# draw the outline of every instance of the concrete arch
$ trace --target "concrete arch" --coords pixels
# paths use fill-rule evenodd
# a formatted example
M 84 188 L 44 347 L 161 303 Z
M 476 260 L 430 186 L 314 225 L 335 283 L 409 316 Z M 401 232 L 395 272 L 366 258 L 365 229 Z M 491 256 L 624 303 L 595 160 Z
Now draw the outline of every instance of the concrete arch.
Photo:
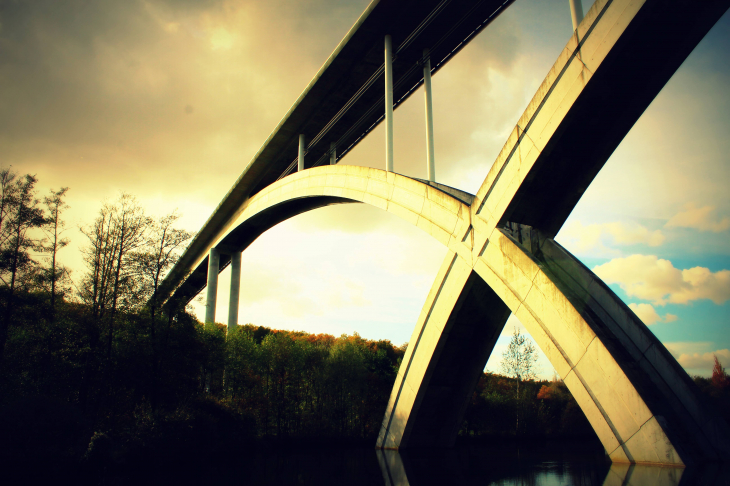
M 318 167 L 295 173 L 270 185 L 241 204 L 216 234 L 208 238 L 210 242 L 196 250 L 197 257 L 180 263 L 168 277 L 168 281 L 182 280 L 181 284 L 172 291 L 168 291 L 172 296 L 168 301 L 189 302 L 206 286 L 208 254 L 213 247 L 221 252 L 221 272 L 230 261 L 230 254 L 242 251 L 267 230 L 285 220 L 308 211 L 333 204 L 366 203 L 392 213 L 412 223 L 448 247 L 458 242 L 454 240 L 470 226 L 470 204 L 475 196 L 454 188 L 433 182 L 423 181 L 378 169 L 356 166 L 335 165 Z
M 591 182 L 630 128 L 702 37 L 729 6 L 725 0 L 693 5 L 683 1 L 596 0 L 516 125 L 476 195 L 472 208 L 471 228 L 463 234 L 462 244 L 452 244 L 421 313 L 391 397 L 378 441 L 381 448 L 453 445 L 467 398 L 475 384 L 477 363 L 484 364 L 510 310 L 520 318 L 563 378 L 586 415 L 613 461 L 678 465 L 730 458 L 729 426 L 705 406 L 692 381 L 640 320 L 594 275 L 552 239 Z M 455 383 L 450 378 L 457 371 L 471 370 L 471 382 Z M 467 359 L 459 354 L 459 347 L 473 345 L 473 355 Z M 491 310 L 471 303 L 476 297 L 487 303 Z
M 328 205 L 350 203 L 366 203 L 392 213 L 412 223 L 447 246 L 457 244 L 456 240 L 470 225 L 470 203 L 474 196 L 454 188 L 431 182 L 413 179 L 397 174 L 367 167 L 337 165 L 318 167 L 295 173 L 272 184 L 241 204 L 217 234 L 209 238 L 210 242 L 198 252 L 197 258 L 177 267 L 174 271 L 187 276 L 179 287 L 175 289 L 170 300 L 188 302 L 206 286 L 208 255 L 213 247 L 221 253 L 221 271 L 230 260 L 230 255 L 244 250 L 264 232 L 281 222 L 299 214 Z M 178 276 L 173 274 L 170 280 L 174 281 Z
M 469 398 L 510 311 L 520 319 L 557 371 L 580 406 L 613 462 L 681 465 L 729 457 L 728 425 L 706 404 L 691 379 L 653 334 L 606 285 L 556 242 L 531 227 L 512 225 L 514 229 L 498 227 L 490 234 L 485 244 L 466 255 L 449 251 L 423 308 L 397 377 L 378 440 L 379 447 L 387 449 L 453 445 Z
M 690 379 L 647 328 L 600 280 L 551 239 L 620 141 L 685 58 L 728 7 L 730 0 L 691 2 L 687 0 L 596 0 L 515 127 L 475 197 L 448 188 L 373 169 L 351 166 L 327 166 L 302 171 L 279 180 L 244 201 L 219 230 L 211 231 L 176 271 L 192 274 L 175 293 L 192 296 L 205 285 L 207 253 L 213 246 L 222 252 L 242 250 L 269 228 L 294 215 L 330 204 L 362 202 L 387 210 L 416 225 L 446 245 L 449 251 L 423 308 L 389 402 L 378 441 L 378 448 L 449 446 L 454 440 L 468 399 L 510 311 L 520 318 L 564 379 L 613 461 L 679 465 L 730 458 L 728 426 L 705 405 Z
M 240 208 L 227 233 L 216 241 L 215 247 L 240 252 L 265 231 L 291 216 L 331 204 L 364 202 L 393 213 L 428 232 L 449 250 L 420 316 L 393 390 L 377 446 L 381 448 L 453 445 L 469 397 L 511 311 L 520 318 L 570 389 L 611 457 L 616 462 L 666 463 L 681 464 L 699 457 L 717 457 L 724 446 L 721 439 L 724 424 L 707 411 L 690 379 L 653 335 L 613 293 L 571 255 L 537 230 L 523 226 L 497 227 L 486 237 L 472 223 L 468 194 L 375 169 L 353 166 L 326 166 L 303 171 L 272 184 Z M 203 258 L 198 267 L 207 268 Z

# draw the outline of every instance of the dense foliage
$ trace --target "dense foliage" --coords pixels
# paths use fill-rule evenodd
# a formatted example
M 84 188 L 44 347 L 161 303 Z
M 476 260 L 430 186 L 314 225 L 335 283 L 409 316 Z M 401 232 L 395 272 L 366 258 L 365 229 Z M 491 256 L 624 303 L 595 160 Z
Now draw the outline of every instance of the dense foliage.
M 0 171 L 0 461 L 16 465 L 46 464 L 46 469 L 83 466 L 90 471 L 164 462 L 184 463 L 231 457 L 247 446 L 317 441 L 321 444 L 374 443 L 405 347 L 354 336 L 317 335 L 242 325 L 228 335 L 225 325 L 200 323 L 183 306 L 164 301 L 159 285 L 193 235 L 173 227 L 178 217 L 174 213 L 160 218 L 148 217 L 131 196 L 121 195 L 117 201 L 103 206 L 93 224 L 83 228 L 85 271 L 73 279 L 57 257 L 65 245 L 63 217 L 66 187 L 41 199 L 35 196 L 35 176 L 18 177 L 7 169 Z M 461 435 L 467 437 L 566 437 L 593 436 L 590 426 L 562 381 L 534 381 L 534 348 L 526 337 L 516 333 L 505 357 L 505 376 L 485 373 L 480 379 L 466 413 Z M 702 390 L 726 412 L 730 409 L 730 380 L 717 360 L 712 379 L 695 379 Z
M 522 381 L 520 385 L 517 379 L 495 374 L 486 373 L 481 376 L 466 413 L 461 432 L 464 436 L 492 438 L 498 437 L 587 438 L 594 438 L 595 434 L 576 402 L 562 381 L 556 379 L 552 381 Z

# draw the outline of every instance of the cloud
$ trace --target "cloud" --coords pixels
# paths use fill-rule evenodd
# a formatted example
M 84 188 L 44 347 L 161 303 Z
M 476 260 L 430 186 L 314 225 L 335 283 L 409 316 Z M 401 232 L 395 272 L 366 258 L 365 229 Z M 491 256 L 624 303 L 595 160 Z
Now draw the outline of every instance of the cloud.
M 646 325 L 651 325 L 659 322 L 663 322 L 667 323 L 676 321 L 679 318 L 675 315 L 667 313 L 663 318 L 659 315 L 651 304 L 641 303 L 629 303 L 628 306 Z
M 678 227 L 696 229 L 702 231 L 708 231 L 717 233 L 727 231 L 730 227 L 730 218 L 726 217 L 718 220 L 713 214 L 716 210 L 716 206 L 704 206 L 699 208 L 692 204 L 688 204 L 685 211 L 677 213 L 665 224 L 665 228 L 673 228 Z
M 702 353 L 683 353 L 676 357 L 681 366 L 687 369 L 706 368 L 711 371 L 714 364 L 714 357 L 717 356 L 723 366 L 730 363 L 730 349 L 721 349 L 710 352 Z
M 698 374 L 704 376 L 711 376 L 714 363 L 714 358 L 716 355 L 722 366 L 730 366 L 730 349 L 725 348 L 712 350 L 716 343 L 710 342 L 669 342 L 664 344 L 669 351 L 677 360 L 681 366 L 693 374 Z
M 607 283 L 619 284 L 629 297 L 652 301 L 654 305 L 664 305 L 668 303 L 686 304 L 695 300 L 708 299 L 719 305 L 730 299 L 730 269 L 713 272 L 704 267 L 697 267 L 681 270 L 674 267 L 671 262 L 653 255 L 640 255 L 636 254 L 623 258 L 616 258 L 604 264 L 594 267 L 593 271 Z
M 617 255 L 618 251 L 608 245 L 631 245 L 642 244 L 652 247 L 657 247 L 664 243 L 665 237 L 661 230 L 651 230 L 635 222 L 616 222 L 584 225 L 581 221 L 575 220 L 560 232 L 559 239 L 566 248 L 575 253 L 591 253 Z

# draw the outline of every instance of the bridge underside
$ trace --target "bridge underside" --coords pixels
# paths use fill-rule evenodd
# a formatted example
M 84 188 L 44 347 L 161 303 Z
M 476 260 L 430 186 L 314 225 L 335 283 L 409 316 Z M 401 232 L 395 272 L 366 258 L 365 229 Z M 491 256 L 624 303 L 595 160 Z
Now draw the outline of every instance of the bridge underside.
M 453 444 L 469 398 L 510 312 L 520 319 L 561 376 L 614 462 L 684 465 L 697 462 L 730 459 L 730 428 L 704 401 L 695 385 L 666 349 L 622 301 L 588 269 L 553 240 L 580 197 L 629 129 L 687 56 L 730 5 L 730 0 L 596 0 L 523 114 L 475 196 L 457 190 L 375 169 L 334 165 L 303 170 L 276 181 L 215 217 L 224 221 L 189 251 L 169 280 L 175 299 L 188 300 L 205 285 L 207 252 L 213 249 L 225 255 L 242 251 L 263 232 L 291 216 L 329 204 L 362 202 L 387 210 L 422 229 L 448 247 L 448 253 L 420 315 L 390 398 L 377 443 L 378 448 L 448 447 Z
M 485 239 L 472 216 L 468 195 L 446 187 L 439 187 L 380 170 L 353 166 L 327 166 L 304 171 L 275 183 L 255 197 L 239 212 L 238 223 L 218 246 L 240 252 L 266 230 L 293 215 L 330 204 L 364 202 L 398 215 L 435 237 L 449 249 L 421 313 L 391 395 L 377 444 L 381 448 L 447 447 L 453 445 L 469 398 L 510 312 L 520 319 L 567 385 L 613 461 L 680 465 L 729 457 L 728 426 L 705 403 L 693 382 L 659 341 L 622 301 L 582 264 L 548 236 L 533 227 L 511 223 L 494 228 Z

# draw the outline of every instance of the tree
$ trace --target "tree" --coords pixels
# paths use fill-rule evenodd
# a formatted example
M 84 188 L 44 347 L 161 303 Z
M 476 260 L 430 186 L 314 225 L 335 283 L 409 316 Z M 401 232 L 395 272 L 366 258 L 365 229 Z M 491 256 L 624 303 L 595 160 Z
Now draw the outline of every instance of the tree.
M 538 370 L 537 363 L 537 350 L 527 335 L 523 335 L 516 327 L 507 349 L 503 353 L 503 358 L 501 364 L 502 371 L 507 375 L 517 379 L 518 385 L 522 381 L 535 379 Z
M 173 224 L 180 218 L 174 212 L 155 220 L 149 220 L 143 243 L 138 250 L 129 255 L 134 268 L 134 273 L 137 279 L 138 298 L 146 303 L 149 310 L 149 325 L 151 352 L 151 364 L 153 388 L 152 393 L 152 407 L 155 411 L 157 407 L 158 379 L 160 366 L 167 342 L 167 336 L 163 339 L 159 339 L 157 331 L 157 312 L 159 305 L 158 293 L 160 284 L 167 273 L 179 260 L 180 253 L 186 243 L 192 238 L 193 234 L 184 230 L 173 228 Z M 168 334 L 172 322 L 168 319 Z
M 515 327 L 513 334 L 507 349 L 503 353 L 503 358 L 501 364 L 502 371 L 508 376 L 515 377 L 517 382 L 516 393 L 516 399 L 519 407 L 520 389 L 520 384 L 522 381 L 535 379 L 538 370 L 537 365 L 537 350 L 528 336 L 524 335 Z M 519 431 L 519 410 L 516 410 L 516 430 Z
M 174 212 L 158 219 L 150 221 L 144 244 L 141 249 L 132 255 L 137 275 L 141 280 L 142 293 L 147 301 L 153 325 L 159 305 L 158 294 L 160 284 L 169 270 L 179 261 L 180 251 L 195 234 L 181 229 L 173 228 L 173 224 L 179 219 L 179 215 Z M 154 336 L 154 328 L 151 332 Z
M 38 179 L 29 174 L 20 179 L 15 180 L 13 173 L 2 171 L 0 175 L 0 184 L 6 185 L 3 189 L 3 199 L 0 203 L 3 207 L 0 212 L 4 211 L 2 225 L 2 232 L 3 240 L 0 249 L 0 269 L 4 275 L 0 277 L 7 287 L 5 307 L 0 332 L 0 359 L 1 359 L 13 310 L 15 293 L 19 284 L 27 283 L 35 268 L 35 262 L 30 255 L 30 251 L 36 249 L 38 245 L 37 239 L 33 238 L 32 229 L 42 227 L 46 222 L 43 211 L 38 205 L 40 201 L 35 196 L 35 185 Z
M 714 387 L 718 389 L 722 389 L 730 387 L 730 378 L 726 372 L 724 368 L 719 361 L 716 355 L 713 355 L 714 359 L 714 363 L 711 382 Z
M 50 190 L 50 195 L 43 198 L 48 212 L 48 216 L 44 230 L 50 243 L 42 248 L 50 255 L 50 265 L 48 269 L 46 279 L 50 284 L 50 300 L 51 320 L 55 319 L 55 315 L 57 288 L 57 284 L 67 273 L 66 269 L 62 267 L 59 269 L 57 258 L 58 251 L 68 245 L 69 241 L 67 238 L 61 238 L 65 224 L 60 218 L 61 212 L 69 207 L 63 199 L 69 187 L 64 187 L 57 191 Z
M 94 318 L 103 319 L 108 322 L 107 345 L 107 360 L 111 357 L 115 320 L 120 306 L 130 309 L 141 303 L 137 292 L 133 254 L 145 244 L 146 235 L 151 219 L 146 216 L 134 197 L 128 194 L 121 194 L 118 200 L 112 205 L 105 204 L 91 227 L 82 229 L 83 233 L 89 238 L 90 246 L 85 249 L 85 258 L 89 271 L 82 282 L 81 297 L 91 307 Z

